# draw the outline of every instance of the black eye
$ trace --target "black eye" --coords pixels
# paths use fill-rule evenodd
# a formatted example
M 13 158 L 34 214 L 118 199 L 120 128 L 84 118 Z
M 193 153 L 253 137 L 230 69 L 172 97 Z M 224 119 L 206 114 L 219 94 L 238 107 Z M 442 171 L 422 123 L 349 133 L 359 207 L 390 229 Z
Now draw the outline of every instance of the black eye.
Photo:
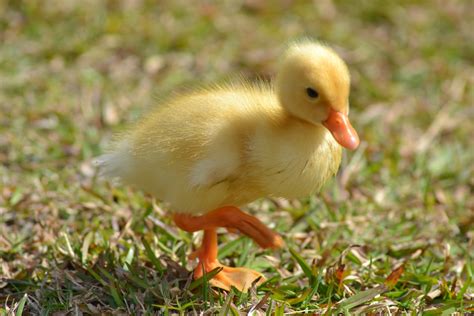
M 306 92 L 309 97 L 312 98 L 317 98 L 319 95 L 319 93 L 315 90 L 311 88 L 306 88 Z

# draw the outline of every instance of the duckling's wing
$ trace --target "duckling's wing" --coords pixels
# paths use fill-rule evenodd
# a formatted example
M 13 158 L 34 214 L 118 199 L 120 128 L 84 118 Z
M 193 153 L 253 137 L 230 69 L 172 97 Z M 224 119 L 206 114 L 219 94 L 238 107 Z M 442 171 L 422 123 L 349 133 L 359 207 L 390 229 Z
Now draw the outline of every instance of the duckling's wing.
M 191 167 L 189 181 L 190 179 L 190 185 L 197 188 L 212 187 L 218 184 L 222 184 L 229 181 L 231 177 L 235 175 L 237 172 L 241 163 L 238 148 L 232 143 L 223 144 L 219 142 L 214 142 L 209 150 L 207 155 L 201 159 L 196 161 Z

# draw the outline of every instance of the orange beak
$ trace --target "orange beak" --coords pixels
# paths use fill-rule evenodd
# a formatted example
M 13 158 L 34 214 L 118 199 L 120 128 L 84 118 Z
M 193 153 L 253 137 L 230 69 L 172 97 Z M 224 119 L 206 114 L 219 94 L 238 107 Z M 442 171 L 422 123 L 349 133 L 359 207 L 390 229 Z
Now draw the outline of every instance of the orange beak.
M 322 123 L 331 133 L 336 141 L 342 146 L 351 150 L 355 150 L 358 146 L 360 142 L 359 137 L 357 133 L 354 129 L 350 123 L 348 116 L 340 112 L 331 109 L 328 118 Z

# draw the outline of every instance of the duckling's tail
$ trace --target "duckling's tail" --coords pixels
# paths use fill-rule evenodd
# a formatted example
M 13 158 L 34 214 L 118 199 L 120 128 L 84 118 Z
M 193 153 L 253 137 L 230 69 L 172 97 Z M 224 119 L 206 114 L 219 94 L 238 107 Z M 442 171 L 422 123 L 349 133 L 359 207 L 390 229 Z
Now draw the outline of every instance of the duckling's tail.
M 93 163 L 99 170 L 99 176 L 112 179 L 122 179 L 126 178 L 129 173 L 129 169 L 131 165 L 130 147 L 127 141 L 124 141 L 118 145 L 115 150 L 109 153 L 104 154 L 94 159 Z

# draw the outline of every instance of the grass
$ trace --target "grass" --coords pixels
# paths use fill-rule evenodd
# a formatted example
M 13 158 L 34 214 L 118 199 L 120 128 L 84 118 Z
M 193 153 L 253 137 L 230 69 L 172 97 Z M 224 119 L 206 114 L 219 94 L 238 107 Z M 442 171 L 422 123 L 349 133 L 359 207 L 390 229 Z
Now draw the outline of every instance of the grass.
M 156 4 L 152 1 L 2 1 L 0 9 L 0 314 L 53 314 L 59 312 L 77 314 L 184 314 L 195 313 L 279 315 L 301 313 L 380 313 L 469 314 L 474 312 L 474 107 L 474 39 L 472 35 L 474 7 L 472 1 L 315 1 L 272 1 L 272 5 L 260 0 L 194 4 L 181 0 Z M 248 266 L 264 272 L 269 281 L 246 294 L 211 289 L 205 280 L 193 281 L 190 275 L 193 265 L 185 257 L 199 242 L 199 234 L 192 236 L 174 228 L 163 204 L 131 188 L 114 186 L 97 178 L 91 159 L 100 154 L 113 134 L 138 117 L 156 102 L 154 98 L 196 83 L 218 81 L 236 76 L 268 78 L 274 74 L 277 57 L 289 40 L 309 35 L 332 44 L 349 64 L 352 73 L 351 118 L 364 143 L 355 153 L 346 153 L 340 173 L 319 195 L 300 200 L 264 199 L 246 207 L 283 235 L 288 247 L 280 251 L 262 251 L 248 239 L 237 235 L 220 234 L 221 254 L 226 264 Z

